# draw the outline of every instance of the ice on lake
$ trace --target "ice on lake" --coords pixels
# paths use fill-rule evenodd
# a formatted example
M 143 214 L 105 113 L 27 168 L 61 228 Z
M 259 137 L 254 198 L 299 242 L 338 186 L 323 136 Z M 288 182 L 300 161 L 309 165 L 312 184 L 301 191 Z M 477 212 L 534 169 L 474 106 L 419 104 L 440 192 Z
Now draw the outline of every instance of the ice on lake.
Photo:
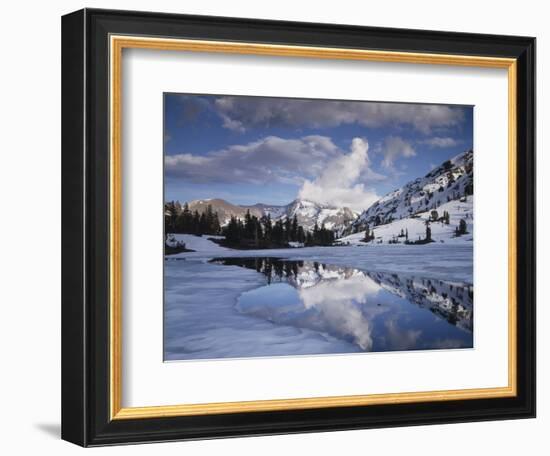
M 168 257 L 165 263 L 165 360 L 176 360 L 284 356 L 458 348 L 473 347 L 473 287 L 470 280 L 471 256 L 459 249 L 452 252 L 441 251 L 448 263 L 455 256 L 455 278 L 444 277 L 441 272 L 424 268 L 399 267 L 396 249 L 381 258 L 392 258 L 393 267 L 385 267 L 381 260 L 378 270 L 369 266 L 371 251 L 359 248 L 334 247 L 326 249 L 289 249 L 284 252 L 279 251 L 247 252 L 213 248 L 208 254 L 191 253 Z M 421 253 L 413 247 L 400 256 L 407 258 L 412 252 Z M 431 249 L 434 260 L 438 258 L 437 249 Z

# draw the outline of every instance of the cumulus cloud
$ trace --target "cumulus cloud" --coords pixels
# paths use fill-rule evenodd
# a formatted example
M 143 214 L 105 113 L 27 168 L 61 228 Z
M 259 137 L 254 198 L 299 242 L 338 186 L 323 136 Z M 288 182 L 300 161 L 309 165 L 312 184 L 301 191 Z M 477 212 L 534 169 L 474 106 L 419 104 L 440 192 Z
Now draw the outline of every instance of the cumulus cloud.
M 203 155 L 195 155 L 188 153 L 165 156 L 165 175 L 169 178 L 182 178 L 191 183 L 231 183 L 236 184 L 249 183 L 254 184 L 277 183 L 292 184 L 300 186 L 298 197 L 322 204 L 348 207 L 353 210 L 361 211 L 378 199 L 378 195 L 366 187 L 366 183 L 379 181 L 386 178 L 371 169 L 368 154 L 368 143 L 365 139 L 357 138 L 353 139 L 350 152 L 346 154 L 328 137 L 312 135 L 296 139 L 287 139 L 271 136 L 243 145 L 235 145 Z
M 398 136 L 389 136 L 385 138 L 383 143 L 380 148 L 380 152 L 384 155 L 381 165 L 387 169 L 393 169 L 394 162 L 400 157 L 409 158 L 415 156 L 416 152 L 411 143 Z
M 225 96 L 215 99 L 214 107 L 222 119 L 224 127 L 239 132 L 243 132 L 252 127 L 259 126 L 267 127 L 272 126 L 311 127 L 315 128 L 334 127 L 346 124 L 355 124 L 374 128 L 386 126 L 408 126 L 427 135 L 435 128 L 447 128 L 456 126 L 464 121 L 464 108 L 454 106 L 353 101 L 338 101 L 266 98 Z
M 197 183 L 264 183 L 275 182 L 300 184 L 304 177 L 314 178 L 323 170 L 328 162 L 340 154 L 340 150 L 329 137 L 315 135 L 311 135 L 296 139 L 286 139 L 275 136 L 270 136 L 242 145 L 235 145 L 203 155 L 195 155 L 188 153 L 165 156 L 165 172 L 167 177 L 173 177 L 184 178 L 190 182 Z
M 299 198 L 323 204 L 348 207 L 353 210 L 360 211 L 374 203 L 379 197 L 374 191 L 366 188 L 364 183 L 358 180 L 369 181 L 381 180 L 385 177 L 376 173 L 371 169 L 368 154 L 368 142 L 361 138 L 353 138 L 350 153 L 338 157 L 332 160 L 315 180 L 305 180 L 299 192 Z
M 431 148 L 444 148 L 453 147 L 458 145 L 459 141 L 451 137 L 434 137 L 418 141 L 418 143 L 427 145 Z

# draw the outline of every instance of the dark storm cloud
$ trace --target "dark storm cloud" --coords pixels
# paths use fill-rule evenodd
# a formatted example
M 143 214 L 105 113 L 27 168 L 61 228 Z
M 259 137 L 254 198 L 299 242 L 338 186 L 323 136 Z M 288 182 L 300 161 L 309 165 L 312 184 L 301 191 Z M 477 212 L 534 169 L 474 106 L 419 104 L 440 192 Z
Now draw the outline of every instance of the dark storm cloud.
M 373 128 L 388 126 L 408 126 L 424 134 L 429 134 L 433 129 L 455 127 L 465 119 L 462 107 L 439 105 L 341 101 L 286 99 L 253 97 L 239 97 L 225 96 L 215 99 L 214 106 L 223 121 L 224 127 L 236 131 L 245 131 L 250 128 L 260 126 L 266 127 L 273 126 L 308 127 L 319 128 L 334 127 L 347 124 L 356 124 Z

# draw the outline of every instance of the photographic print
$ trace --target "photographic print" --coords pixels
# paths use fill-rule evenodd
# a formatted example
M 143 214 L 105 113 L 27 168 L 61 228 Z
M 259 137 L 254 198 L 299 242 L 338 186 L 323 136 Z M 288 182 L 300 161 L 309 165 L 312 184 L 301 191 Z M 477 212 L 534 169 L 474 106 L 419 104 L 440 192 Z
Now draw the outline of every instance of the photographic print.
M 473 348 L 474 305 L 473 266 L 474 206 L 473 106 L 457 105 L 164 93 L 164 360 L 168 361 Z

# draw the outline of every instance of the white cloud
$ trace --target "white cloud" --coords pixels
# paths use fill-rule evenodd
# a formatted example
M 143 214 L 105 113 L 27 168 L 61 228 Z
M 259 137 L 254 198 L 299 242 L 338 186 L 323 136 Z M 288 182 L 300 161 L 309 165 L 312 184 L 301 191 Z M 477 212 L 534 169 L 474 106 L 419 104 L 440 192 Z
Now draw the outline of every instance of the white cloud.
M 418 141 L 418 143 L 427 145 L 432 148 L 444 148 L 453 147 L 459 144 L 459 141 L 451 137 L 434 137 Z
M 277 182 L 302 184 L 304 177 L 314 178 L 320 174 L 328 162 L 340 154 L 340 149 L 327 137 L 315 135 L 311 135 L 296 139 L 285 139 L 274 136 L 270 136 L 242 145 L 233 145 L 226 148 L 203 155 L 195 155 L 188 153 L 165 156 L 165 172 L 167 177 L 183 178 L 190 182 L 199 183 L 217 183 L 221 182 L 238 183 L 262 183 Z
M 223 123 L 222 124 L 224 128 L 241 133 L 244 133 L 246 130 L 242 123 L 240 121 L 231 119 L 228 115 L 221 113 L 220 115 L 222 119 Z
M 368 154 L 368 142 L 360 138 L 353 139 L 350 152 L 346 154 L 327 137 L 314 135 L 295 139 L 287 139 L 271 136 L 243 145 L 233 145 L 227 148 L 204 155 L 195 155 L 187 153 L 165 156 L 165 173 L 168 178 L 184 179 L 188 182 L 199 183 L 265 184 L 274 182 L 301 186 L 298 197 L 322 204 L 337 206 L 345 206 L 358 211 L 363 210 L 378 199 L 378 194 L 365 187 L 366 183 L 379 181 L 386 178 L 371 169 Z
M 222 119 L 224 127 L 241 133 L 250 127 L 282 125 L 296 127 L 311 127 L 316 128 L 333 127 L 346 124 L 356 124 L 368 127 L 399 126 L 408 126 L 427 135 L 435 128 L 447 128 L 457 126 L 464 121 L 464 111 L 462 107 L 453 106 L 418 104 L 324 100 L 314 100 L 250 97 L 228 97 L 216 98 L 215 108 Z
M 384 157 L 381 163 L 384 168 L 389 169 L 393 169 L 394 163 L 399 157 L 408 158 L 415 156 L 416 152 L 411 143 L 398 136 L 389 136 L 384 139 L 383 145 L 382 143 L 380 150 Z
M 371 170 L 368 154 L 368 143 L 365 139 L 353 138 L 350 153 L 336 158 L 326 165 L 325 169 L 315 180 L 305 180 L 299 193 L 300 198 L 323 204 L 348 207 L 353 210 L 360 211 L 368 207 L 379 198 L 375 191 L 365 188 L 365 183 L 358 183 L 358 180 L 380 180 L 384 177 Z

